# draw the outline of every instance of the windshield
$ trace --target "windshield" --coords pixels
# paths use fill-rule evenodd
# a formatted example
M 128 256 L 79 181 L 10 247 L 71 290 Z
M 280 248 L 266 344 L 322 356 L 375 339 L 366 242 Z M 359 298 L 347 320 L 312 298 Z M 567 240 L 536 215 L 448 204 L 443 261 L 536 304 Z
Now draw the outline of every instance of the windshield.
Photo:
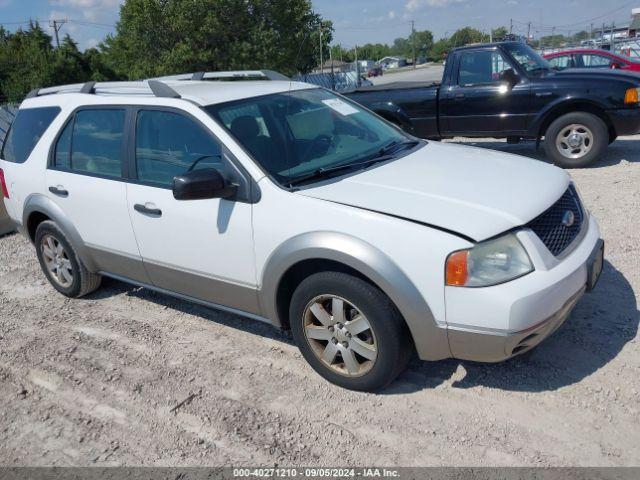
M 291 181 L 313 173 L 365 160 L 391 145 L 410 140 L 403 133 L 357 105 L 326 90 L 315 88 L 256 97 L 207 107 L 207 111 L 222 124 L 269 174 L 281 184 L 290 185 Z
M 550 64 L 533 50 L 531 47 L 523 43 L 508 43 L 503 45 L 504 47 L 525 71 L 528 74 L 536 75 L 551 70 Z

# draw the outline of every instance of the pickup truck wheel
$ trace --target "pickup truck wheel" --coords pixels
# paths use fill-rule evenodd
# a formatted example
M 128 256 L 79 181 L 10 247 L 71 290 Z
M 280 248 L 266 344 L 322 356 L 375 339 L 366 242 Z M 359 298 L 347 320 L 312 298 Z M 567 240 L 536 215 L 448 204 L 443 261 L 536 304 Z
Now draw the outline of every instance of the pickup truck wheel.
M 578 168 L 585 167 L 599 159 L 603 154 L 609 142 L 609 136 L 606 125 L 598 116 L 585 112 L 577 112 L 564 115 L 552 122 L 545 134 L 545 150 L 549 158 L 557 165 L 564 168 Z
M 44 221 L 38 225 L 35 236 L 35 244 L 39 263 L 48 280 L 57 291 L 70 298 L 79 298 L 95 290 L 100 286 L 101 280 L 100 275 L 89 272 L 80 259 L 64 234 L 53 221 Z
M 303 356 L 316 372 L 329 381 L 344 388 L 363 391 L 374 391 L 387 386 L 405 369 L 414 349 L 404 321 L 395 307 L 385 294 L 364 280 L 344 273 L 334 272 L 322 272 L 310 276 L 300 283 L 293 295 L 290 307 L 290 321 L 293 336 Z

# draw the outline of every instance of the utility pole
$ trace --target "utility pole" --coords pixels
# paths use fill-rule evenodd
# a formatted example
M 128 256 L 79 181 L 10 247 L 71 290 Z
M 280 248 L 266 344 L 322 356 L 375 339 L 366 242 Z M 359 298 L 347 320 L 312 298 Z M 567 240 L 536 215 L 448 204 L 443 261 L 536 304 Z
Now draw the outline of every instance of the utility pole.
M 360 68 L 358 60 L 358 56 L 357 43 L 354 47 L 355 58 L 356 70 L 356 83 L 357 87 L 360 87 L 361 85 L 360 72 Z
M 527 42 L 529 41 L 530 37 L 531 26 L 531 22 L 528 22 L 527 37 Z
M 415 21 L 411 19 L 411 33 L 412 45 L 413 65 L 414 70 L 416 67 L 416 56 L 415 35 Z
M 590 26 L 590 35 L 589 40 L 593 40 L 593 23 L 591 23 Z
M 510 19 L 510 29 L 509 33 L 512 34 L 513 30 L 513 19 Z
M 323 54 L 322 32 L 322 24 L 320 24 L 319 27 L 319 37 L 320 57 L 320 65 L 322 75 L 324 73 Z
M 610 51 L 611 53 L 615 53 L 615 41 L 614 36 L 615 22 L 613 22 L 611 28 L 611 32 Z
M 55 35 L 56 45 L 59 49 L 60 46 L 59 37 L 59 32 L 63 25 L 63 24 L 68 23 L 67 22 L 66 18 L 62 20 L 52 20 L 49 25 L 53 28 Z

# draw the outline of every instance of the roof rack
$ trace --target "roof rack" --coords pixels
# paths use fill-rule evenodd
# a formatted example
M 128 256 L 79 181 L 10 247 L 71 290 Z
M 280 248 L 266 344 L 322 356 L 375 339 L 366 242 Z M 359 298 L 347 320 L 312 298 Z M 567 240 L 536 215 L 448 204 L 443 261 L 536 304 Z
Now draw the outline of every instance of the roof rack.
M 67 93 L 97 94 L 106 95 L 146 95 L 167 98 L 181 98 L 181 95 L 172 88 L 161 81 L 155 80 L 144 80 L 146 81 L 126 82 L 99 82 L 91 81 L 82 83 L 35 89 L 28 93 L 26 98 L 35 98 L 40 96 Z
M 196 80 L 194 81 L 211 80 L 240 79 L 253 80 L 289 81 L 290 78 L 280 73 L 270 70 L 246 70 L 244 71 L 198 72 L 181 74 L 168 76 L 159 77 L 154 80 L 167 81 L 171 81 Z

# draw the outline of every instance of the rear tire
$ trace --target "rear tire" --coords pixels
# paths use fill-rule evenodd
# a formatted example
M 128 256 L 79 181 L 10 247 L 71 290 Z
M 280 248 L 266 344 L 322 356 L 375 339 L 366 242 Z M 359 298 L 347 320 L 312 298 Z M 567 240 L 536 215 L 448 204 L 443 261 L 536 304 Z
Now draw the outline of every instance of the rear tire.
M 544 145 L 547 156 L 558 166 L 564 168 L 583 168 L 593 163 L 601 158 L 605 151 L 609 142 L 609 132 L 604 122 L 598 116 L 585 112 L 574 112 L 562 116 L 553 121 L 545 133 Z
M 65 235 L 54 221 L 44 221 L 37 226 L 35 237 L 36 251 L 40 265 L 45 275 L 51 284 L 57 291 L 70 298 L 79 298 L 93 292 L 100 286 L 102 277 L 97 274 L 89 272 L 73 248 Z
M 347 389 L 363 391 L 374 391 L 388 386 L 406 367 L 414 350 L 408 330 L 403 318 L 387 296 L 374 286 L 359 278 L 340 272 L 322 272 L 310 276 L 303 280 L 294 292 L 290 306 L 290 321 L 293 337 L 303 356 L 315 371 L 330 382 Z

